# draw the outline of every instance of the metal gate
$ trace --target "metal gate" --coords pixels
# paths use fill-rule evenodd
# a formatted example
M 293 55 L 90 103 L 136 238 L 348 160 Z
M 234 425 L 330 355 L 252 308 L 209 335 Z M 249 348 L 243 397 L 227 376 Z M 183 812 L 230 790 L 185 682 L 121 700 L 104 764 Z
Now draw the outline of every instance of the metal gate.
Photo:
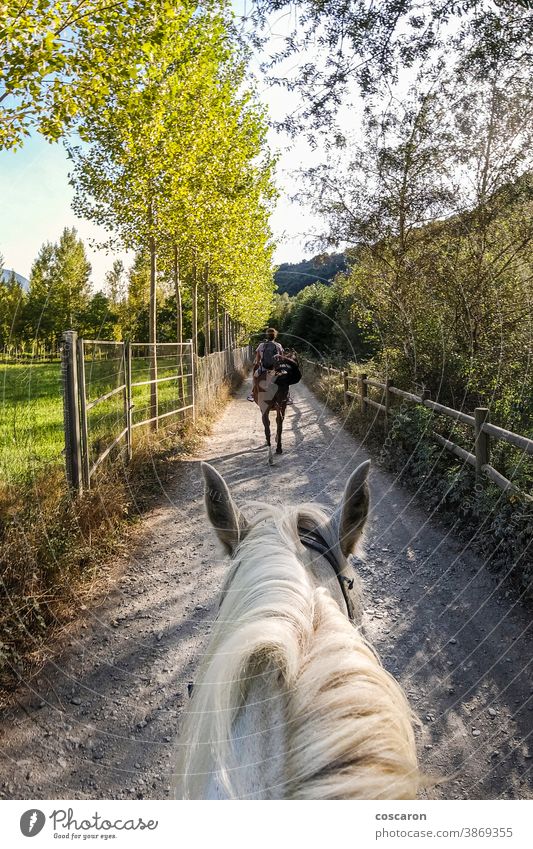
M 79 491 L 90 488 L 92 476 L 115 449 L 125 462 L 132 458 L 133 429 L 148 425 L 156 431 L 161 420 L 174 415 L 194 416 L 195 404 L 194 358 L 192 342 L 152 344 L 78 339 L 75 331 L 68 331 L 63 335 L 62 368 L 64 395 L 65 447 L 67 477 L 71 488 Z M 150 368 L 155 347 L 156 378 L 150 377 Z
M 229 374 L 246 369 L 251 360 L 249 346 L 218 352 L 199 358 L 195 356 L 192 340 L 182 343 L 145 343 L 79 339 L 75 330 L 63 333 L 62 368 L 64 404 L 65 454 L 67 477 L 71 489 L 79 492 L 90 487 L 95 471 L 111 456 L 124 462 L 131 460 L 133 448 L 133 431 L 143 425 L 157 431 L 160 422 L 172 416 L 195 417 L 197 410 L 207 406 L 210 398 L 214 397 Z

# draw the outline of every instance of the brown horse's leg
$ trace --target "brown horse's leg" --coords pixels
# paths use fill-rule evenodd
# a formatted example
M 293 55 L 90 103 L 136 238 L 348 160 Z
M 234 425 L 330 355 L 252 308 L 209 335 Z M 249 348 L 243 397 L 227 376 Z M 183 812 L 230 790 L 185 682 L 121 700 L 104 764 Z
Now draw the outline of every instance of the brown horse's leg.
M 266 440 L 266 443 L 269 447 L 271 444 L 271 432 L 270 428 L 269 409 L 262 416 L 262 420 L 264 428 Z
M 277 445 L 276 450 L 276 454 L 282 454 L 282 431 L 286 408 L 286 400 L 277 405 L 276 410 L 277 435 L 276 440 Z

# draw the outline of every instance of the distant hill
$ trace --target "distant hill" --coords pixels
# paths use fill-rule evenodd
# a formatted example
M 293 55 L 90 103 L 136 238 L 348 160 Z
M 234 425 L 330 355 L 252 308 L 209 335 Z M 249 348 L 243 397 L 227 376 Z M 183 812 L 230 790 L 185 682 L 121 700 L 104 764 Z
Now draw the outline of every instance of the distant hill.
M 29 282 L 26 278 L 19 274 L 11 270 L 5 269 L 0 273 L 2 282 L 8 282 L 11 278 L 13 273 L 20 284 L 25 292 L 28 292 L 29 288 Z
M 308 260 L 304 260 L 298 263 L 282 263 L 273 277 L 281 294 L 286 292 L 291 296 L 296 294 L 306 286 L 318 282 L 329 284 L 338 273 L 347 271 L 346 254 L 324 254 L 318 255 Z

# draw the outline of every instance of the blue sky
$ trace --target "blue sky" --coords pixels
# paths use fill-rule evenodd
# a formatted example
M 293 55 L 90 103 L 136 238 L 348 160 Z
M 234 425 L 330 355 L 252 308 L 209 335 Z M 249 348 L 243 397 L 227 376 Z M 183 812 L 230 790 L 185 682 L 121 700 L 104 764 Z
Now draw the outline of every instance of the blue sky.
M 29 277 L 31 265 L 41 245 L 47 241 L 57 241 L 64 227 L 75 226 L 87 245 L 93 267 L 93 278 L 96 285 L 102 280 L 106 270 L 111 267 L 113 259 L 102 251 L 90 250 L 89 241 L 101 238 L 101 231 L 89 222 L 76 218 L 71 208 L 72 190 L 68 182 L 69 163 L 62 144 L 49 144 L 40 137 L 35 136 L 26 141 L 23 148 L 15 152 L 0 151 L 0 183 L 3 201 L 0 207 L 0 252 L 3 256 L 5 267 L 14 269 L 25 277 Z
M 2 201 L 0 205 L 0 252 L 4 258 L 4 265 L 29 278 L 31 266 L 41 245 L 47 241 L 57 241 L 64 227 L 75 226 L 85 243 L 93 269 L 93 282 L 98 289 L 114 259 L 120 257 L 128 262 L 128 255 L 119 253 L 108 253 L 96 247 L 96 243 L 106 238 L 105 231 L 85 219 L 77 218 L 71 208 L 73 192 L 68 180 L 69 163 L 62 144 L 50 144 L 36 135 L 26 141 L 23 148 L 17 152 L 0 151 L 0 182 Z M 289 200 L 288 196 L 295 187 L 294 175 L 307 156 L 301 141 L 292 150 L 283 139 L 271 136 L 271 145 L 281 153 L 277 181 L 283 193 L 271 222 L 278 245 L 275 258 L 276 262 L 299 259 L 305 249 L 306 233 L 313 231 L 311 215 Z
M 0 207 L 0 252 L 4 258 L 4 265 L 29 278 L 31 265 L 44 241 L 57 241 L 64 227 L 75 226 L 86 245 L 93 270 L 93 284 L 101 289 L 106 271 L 111 268 L 114 259 L 120 257 L 128 264 L 129 258 L 126 254 L 106 252 L 97 248 L 97 242 L 105 239 L 106 233 L 87 220 L 77 218 L 71 209 L 72 189 L 68 183 L 69 163 L 62 144 L 50 144 L 36 135 L 28 140 L 18 152 L 0 151 L 0 184 L 2 196 Z M 282 194 L 272 221 L 274 236 L 278 245 L 275 256 L 275 262 L 298 260 L 306 253 L 305 242 L 308 234 L 316 229 L 312 214 L 290 201 L 288 196 L 296 189 L 296 171 L 304 164 L 311 161 L 312 154 L 302 139 L 293 143 L 270 132 L 270 147 L 280 154 L 277 182 Z M 254 61 L 260 95 L 274 117 L 278 118 L 295 106 L 293 98 L 280 88 L 268 89 L 261 82 L 258 66 Z M 234 0 L 236 13 L 246 10 L 246 0 Z M 282 35 L 283 21 L 274 27 L 278 35 Z

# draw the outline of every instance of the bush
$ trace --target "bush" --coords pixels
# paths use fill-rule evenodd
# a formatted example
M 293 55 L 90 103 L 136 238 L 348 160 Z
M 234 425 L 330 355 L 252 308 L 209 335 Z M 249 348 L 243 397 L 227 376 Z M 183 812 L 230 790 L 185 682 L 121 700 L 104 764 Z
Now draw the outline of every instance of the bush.
M 335 377 L 329 380 L 325 372 L 319 373 L 308 365 L 304 374 L 306 382 L 320 398 L 333 409 L 343 413 L 345 424 L 356 436 L 365 437 L 365 445 L 374 450 L 379 464 L 396 474 L 400 481 L 417 492 L 427 510 L 438 513 L 446 522 L 452 523 L 472 549 L 485 558 L 491 568 L 511 577 L 525 598 L 533 599 L 533 561 L 530 554 L 533 541 L 533 505 L 519 495 L 507 494 L 488 481 L 476 485 L 474 469 L 456 459 L 430 437 L 436 425 L 433 411 L 406 402 L 390 412 L 388 431 L 384 429 L 382 417 L 362 418 L 356 401 L 348 411 L 344 404 L 342 384 Z M 512 476 L 517 485 L 523 480 L 527 485 L 528 463 L 524 463 L 520 476 Z M 516 449 L 506 445 L 501 457 L 516 457 Z M 510 471 L 499 466 L 503 473 Z

